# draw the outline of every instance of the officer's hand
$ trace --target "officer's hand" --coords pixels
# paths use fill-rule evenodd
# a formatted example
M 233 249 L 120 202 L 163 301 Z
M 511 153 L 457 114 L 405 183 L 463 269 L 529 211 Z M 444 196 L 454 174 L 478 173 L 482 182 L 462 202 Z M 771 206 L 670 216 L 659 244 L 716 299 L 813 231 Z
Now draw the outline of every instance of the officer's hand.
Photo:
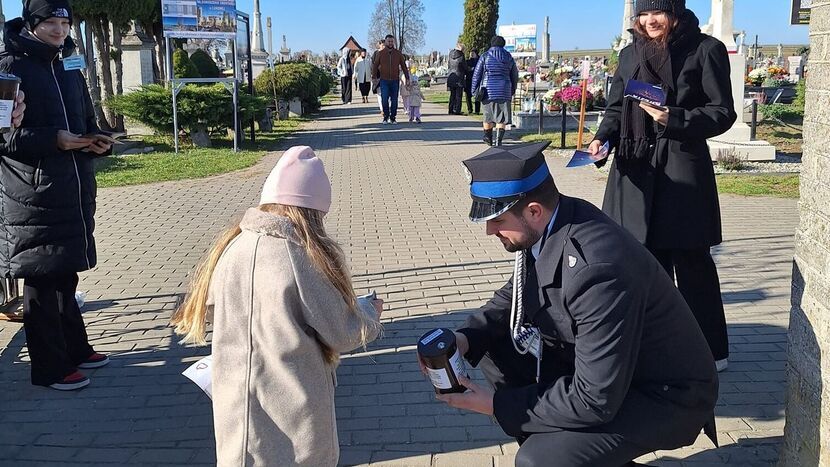
M 80 137 L 65 130 L 59 130 L 57 134 L 57 145 L 59 149 L 67 151 L 86 148 L 96 142 L 92 139 Z
M 25 94 L 22 90 L 18 92 L 15 102 L 14 108 L 12 114 L 12 121 L 13 127 L 17 128 L 21 125 L 24 115 L 26 107 L 25 101 Z
M 493 415 L 493 401 L 494 391 L 488 388 L 479 386 L 467 378 L 459 376 L 459 382 L 469 390 L 468 392 L 451 394 L 437 394 L 435 398 L 445 402 L 452 407 L 471 411 L 487 415 Z
M 590 144 L 587 149 L 587 150 L 590 154 L 595 155 L 599 152 L 604 143 L 598 140 L 593 140 Z
M 92 152 L 99 155 L 104 154 L 110 150 L 112 144 L 103 140 L 97 139 L 91 144 L 87 147 L 88 151 Z

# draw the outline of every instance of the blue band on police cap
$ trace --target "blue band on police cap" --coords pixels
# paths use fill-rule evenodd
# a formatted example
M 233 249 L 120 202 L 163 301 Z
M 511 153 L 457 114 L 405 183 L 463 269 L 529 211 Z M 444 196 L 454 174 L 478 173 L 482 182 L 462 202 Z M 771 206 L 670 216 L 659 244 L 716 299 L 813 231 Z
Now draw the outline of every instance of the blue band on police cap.
M 475 181 L 471 183 L 470 193 L 474 196 L 484 198 L 501 198 L 526 193 L 537 187 L 551 174 L 545 162 L 533 173 L 524 179 L 516 180 L 494 181 Z

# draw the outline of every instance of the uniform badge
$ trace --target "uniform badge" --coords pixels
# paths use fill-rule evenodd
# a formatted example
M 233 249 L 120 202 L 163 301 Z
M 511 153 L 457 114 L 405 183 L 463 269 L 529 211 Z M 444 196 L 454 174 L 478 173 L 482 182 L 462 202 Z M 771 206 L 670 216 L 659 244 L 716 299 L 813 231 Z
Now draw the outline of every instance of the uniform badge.
M 568 264 L 570 268 L 572 268 L 576 266 L 577 262 L 577 258 L 574 256 L 569 255 L 568 258 Z

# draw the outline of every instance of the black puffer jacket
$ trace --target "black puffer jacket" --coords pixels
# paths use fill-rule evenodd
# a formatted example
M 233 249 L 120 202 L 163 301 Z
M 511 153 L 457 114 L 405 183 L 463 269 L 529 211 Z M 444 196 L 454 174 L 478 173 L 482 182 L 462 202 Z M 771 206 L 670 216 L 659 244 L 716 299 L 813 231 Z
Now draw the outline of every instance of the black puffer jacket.
M 62 50 L 38 41 L 25 29 L 23 20 L 19 18 L 5 23 L 5 48 L 0 54 L 0 72 L 16 74 L 21 80 L 21 88 L 26 94 L 27 108 L 21 127 L 6 135 L 0 163 L 0 221 L 2 228 L 0 243 L 0 276 L 21 278 L 77 272 L 92 268 L 96 263 L 96 250 L 93 236 L 96 190 L 92 156 L 82 152 L 58 150 L 57 134 L 60 129 L 81 135 L 97 131 L 93 108 L 82 73 L 78 71 L 65 71 L 60 57 L 72 54 L 75 44 L 68 38 Z
M 463 52 L 457 49 L 453 49 L 449 54 L 448 61 L 448 75 L 447 84 L 448 88 L 464 88 L 466 74 L 469 72 Z

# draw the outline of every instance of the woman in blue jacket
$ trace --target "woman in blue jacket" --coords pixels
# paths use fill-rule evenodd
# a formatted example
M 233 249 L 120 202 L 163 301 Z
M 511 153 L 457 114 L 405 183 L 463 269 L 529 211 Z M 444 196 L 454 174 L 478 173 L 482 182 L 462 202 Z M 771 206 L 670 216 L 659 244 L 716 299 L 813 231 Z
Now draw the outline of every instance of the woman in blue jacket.
M 512 123 L 510 103 L 518 85 L 518 70 L 514 60 L 510 53 L 505 50 L 505 38 L 495 35 L 491 41 L 491 48 L 481 56 L 476 66 L 473 77 L 472 89 L 477 90 L 482 87 L 481 100 L 484 105 L 483 117 L 484 142 L 491 146 L 500 146 L 504 137 L 506 125 Z

